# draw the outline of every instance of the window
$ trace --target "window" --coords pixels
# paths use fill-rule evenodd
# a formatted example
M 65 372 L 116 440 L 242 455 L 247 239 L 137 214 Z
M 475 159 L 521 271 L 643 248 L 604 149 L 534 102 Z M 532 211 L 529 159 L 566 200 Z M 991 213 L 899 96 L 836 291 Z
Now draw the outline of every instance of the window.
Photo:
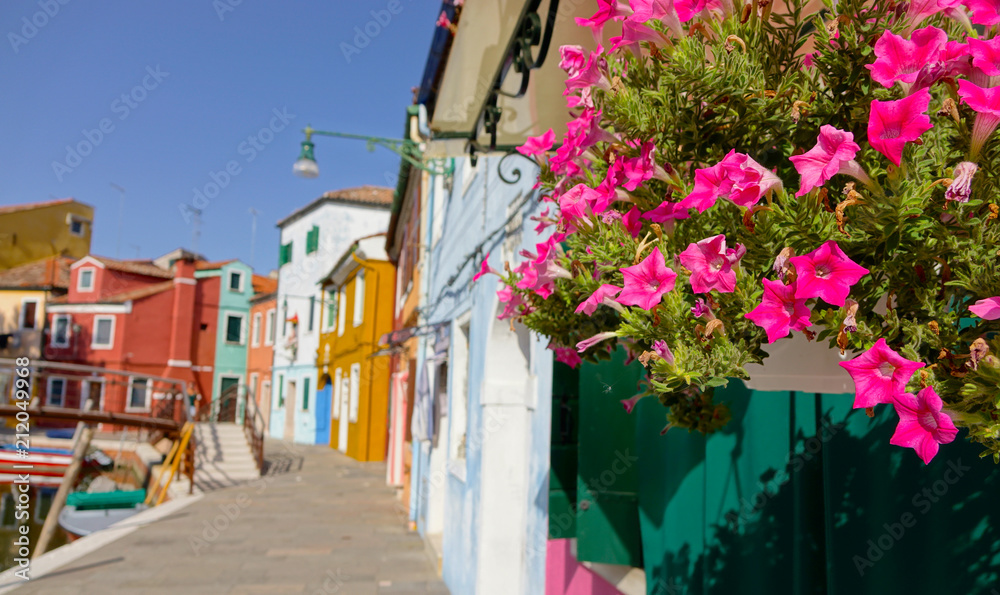
M 310 296 L 309 301 L 308 324 L 308 331 L 312 331 L 314 327 L 315 300 L 315 296 Z
M 306 243 L 306 253 L 309 254 L 315 253 L 318 249 L 319 237 L 319 227 L 314 225 L 307 234 Z
M 228 284 L 229 291 L 242 293 L 243 289 L 243 273 L 240 271 L 229 271 Z
M 358 271 L 355 280 L 353 326 L 357 327 L 361 325 L 363 321 L 364 309 L 365 285 L 365 279 L 364 275 L 365 271 L 362 269 Z
M 310 391 L 310 378 L 306 377 L 303 382 L 303 395 L 302 410 L 307 411 L 309 407 Z
M 252 344 L 255 348 L 260 345 L 261 324 L 262 320 L 262 314 L 259 312 L 253 314 L 252 329 Z
M 275 326 L 276 310 L 272 308 L 267 311 L 265 334 L 265 345 L 273 345 L 275 338 Z
M 278 406 L 279 409 L 283 407 L 285 402 L 284 393 L 284 386 L 283 375 L 279 375 L 278 378 L 279 391 Z
M 88 292 L 93 291 L 94 285 L 94 268 L 86 268 L 79 271 L 78 276 L 77 291 L 82 292 Z
M 324 319 L 324 330 L 329 331 L 333 330 L 336 326 L 337 308 L 337 297 L 334 291 L 330 291 L 326 293 L 325 301 L 326 311 Z
M 243 344 L 243 338 L 242 334 L 244 318 L 242 314 L 227 313 L 225 317 L 226 322 L 225 327 L 225 339 L 226 343 L 235 344 Z
M 360 388 L 360 363 L 355 363 L 351 365 L 350 372 L 349 405 L 349 420 L 352 424 L 358 422 Z
M 290 243 L 285 244 L 280 247 L 279 256 L 279 267 L 289 263 L 292 261 L 292 252 L 293 242 L 288 242 Z
M 259 374 L 257 373 L 251 373 L 249 377 L 249 397 L 255 401 L 255 402 L 259 402 L 258 388 Z
M 71 235 L 78 237 L 83 237 L 85 234 L 87 220 L 71 215 L 68 216 L 68 224 Z
M 69 343 L 69 330 L 71 319 L 70 315 L 55 315 L 53 319 L 52 333 L 50 343 L 52 347 L 67 347 Z
M 126 409 L 136 410 L 140 409 L 144 410 L 149 408 L 150 382 L 149 378 L 133 377 L 130 378 L 128 403 Z
M 47 384 L 47 389 L 46 404 L 52 406 L 63 406 L 66 386 L 66 381 L 64 378 L 54 377 L 49 377 Z
M 95 349 L 109 349 L 113 347 L 114 339 L 115 316 L 95 316 L 93 322 L 91 347 Z
M 341 287 L 339 291 L 338 320 L 338 336 L 342 336 L 344 334 L 346 321 L 346 292 L 344 287 Z
M 468 412 L 468 397 L 467 384 L 468 380 L 470 327 L 470 323 L 466 320 L 459 328 L 456 339 L 453 343 L 453 359 L 454 364 L 451 368 L 452 380 L 449 384 L 451 388 L 449 414 L 450 418 L 449 446 L 450 460 L 457 461 L 466 459 Z
M 342 404 L 342 369 L 336 368 L 333 383 L 333 399 L 332 416 L 335 420 L 340 418 L 340 411 Z
M 21 329 L 37 329 L 38 300 L 32 299 L 24 299 L 22 303 L 20 326 Z

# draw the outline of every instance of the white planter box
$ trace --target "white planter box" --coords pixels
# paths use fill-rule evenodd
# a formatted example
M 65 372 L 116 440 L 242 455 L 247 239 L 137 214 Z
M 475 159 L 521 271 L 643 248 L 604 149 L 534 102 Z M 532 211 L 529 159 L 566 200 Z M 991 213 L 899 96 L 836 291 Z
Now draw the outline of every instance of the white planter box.
M 854 353 L 849 351 L 842 357 L 838 349 L 829 347 L 827 341 L 808 341 L 802 333 L 795 332 L 792 337 L 762 347 L 770 356 L 764 360 L 764 365 L 751 364 L 744 367 L 752 379 L 744 382 L 749 389 L 764 391 L 796 391 L 810 393 L 854 393 L 854 384 L 848 372 L 837 364 L 855 357 Z

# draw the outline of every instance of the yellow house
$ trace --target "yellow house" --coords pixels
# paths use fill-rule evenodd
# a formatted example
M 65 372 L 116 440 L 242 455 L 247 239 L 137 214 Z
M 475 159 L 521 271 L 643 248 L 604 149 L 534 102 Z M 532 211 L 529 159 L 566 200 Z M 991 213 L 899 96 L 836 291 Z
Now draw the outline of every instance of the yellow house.
M 90 250 L 94 208 L 70 198 L 38 203 L 0 206 L 0 271 L 56 256 L 68 256 L 76 260 L 88 255 Z
M 371 357 L 378 349 L 378 338 L 392 330 L 395 292 L 395 269 L 385 253 L 385 233 L 356 240 L 321 282 L 324 294 L 320 323 L 321 332 L 317 358 L 320 398 L 329 398 L 331 403 L 331 446 L 359 461 L 382 461 L 386 454 L 388 402 L 391 371 L 387 357 Z

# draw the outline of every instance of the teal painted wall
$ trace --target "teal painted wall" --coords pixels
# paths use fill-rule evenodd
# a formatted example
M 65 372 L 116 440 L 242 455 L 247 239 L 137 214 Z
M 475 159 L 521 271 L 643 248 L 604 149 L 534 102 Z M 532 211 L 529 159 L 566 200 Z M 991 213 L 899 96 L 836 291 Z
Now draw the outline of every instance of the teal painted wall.
M 251 267 L 239 261 L 233 261 L 222 265 L 220 269 L 196 272 L 197 278 L 221 276 L 220 291 L 218 298 L 218 331 L 215 362 L 213 369 L 213 400 L 217 400 L 221 393 L 220 389 L 223 377 L 239 377 L 241 387 L 246 385 L 247 348 L 251 339 L 250 299 L 253 295 Z M 242 316 L 241 342 L 237 343 L 227 342 L 227 314 Z M 233 270 L 242 274 L 242 283 L 238 290 L 230 290 L 230 274 Z M 243 406 L 237 413 L 237 422 L 241 419 Z

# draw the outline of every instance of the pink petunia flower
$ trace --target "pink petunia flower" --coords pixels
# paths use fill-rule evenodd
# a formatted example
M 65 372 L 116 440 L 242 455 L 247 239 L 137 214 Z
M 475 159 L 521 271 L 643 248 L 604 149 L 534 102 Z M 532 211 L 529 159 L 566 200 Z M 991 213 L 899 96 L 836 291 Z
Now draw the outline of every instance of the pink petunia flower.
M 603 29 L 608 20 L 620 20 L 626 17 L 631 11 L 627 4 L 620 0 L 597 0 L 598 6 L 597 12 L 589 18 L 583 18 L 577 17 L 575 20 L 578 26 L 591 28 L 596 43 L 600 43 L 603 36 Z
M 556 361 L 566 364 L 575 369 L 584 361 L 580 357 L 577 351 L 571 348 L 561 347 L 557 347 L 550 344 L 548 348 L 554 351 Z
M 685 34 L 672 0 L 629 0 L 629 4 L 633 11 L 632 15 L 627 18 L 628 21 L 633 21 L 637 23 L 645 23 L 650 20 L 658 20 L 662 23 L 677 37 L 681 37 Z
M 793 330 L 803 331 L 811 325 L 810 319 L 811 311 L 805 304 L 806 300 L 795 298 L 795 285 L 785 285 L 779 282 L 762 279 L 764 291 L 761 303 L 751 311 L 744 316 L 766 331 L 769 344 L 787 336 Z
M 679 262 L 691 272 L 690 281 L 694 293 L 707 293 L 714 289 L 722 293 L 734 292 L 736 282 L 736 274 L 733 269 L 736 259 L 732 259 L 727 251 L 725 235 L 721 234 L 691 244 L 677 256 Z
M 688 209 L 678 208 L 678 203 L 665 200 L 656 208 L 642 214 L 642 219 L 648 220 L 655 223 L 665 223 L 690 217 Z
M 961 0 L 915 0 L 910 3 L 907 15 L 910 22 L 910 27 L 914 27 L 919 24 L 928 17 L 943 11 L 951 11 L 961 6 Z
M 795 267 L 797 276 L 795 297 L 801 299 L 819 297 L 831 305 L 843 306 L 852 286 L 870 271 L 852 261 L 840 248 L 836 241 L 830 240 L 808 254 L 789 258 L 789 262 Z
M 480 270 L 473 277 L 473 282 L 477 281 L 483 276 L 487 274 L 495 274 L 500 276 L 500 273 L 493 269 L 489 266 L 488 261 L 490 253 L 486 253 L 481 264 Z
M 924 363 L 908 360 L 889 347 L 884 338 L 880 338 L 873 346 L 863 354 L 851 360 L 838 364 L 851 374 L 856 390 L 854 408 L 868 408 L 880 404 L 893 402 L 894 397 L 905 392 L 906 385 L 917 370 L 924 367 Z
M 710 13 L 714 13 L 721 16 L 723 12 L 723 6 L 721 0 L 675 0 L 675 6 L 681 23 L 685 23 L 700 15 L 704 16 Z
M 719 198 L 727 198 L 739 206 L 750 207 L 754 205 L 767 193 L 781 185 L 780 179 L 772 172 L 762 166 L 747 155 L 732 150 L 717 164 L 708 168 L 697 169 L 695 173 L 695 183 L 692 192 L 678 204 L 678 208 L 696 208 L 700 213 L 713 206 Z
M 445 11 L 442 11 L 439 16 L 436 22 L 436 26 L 443 28 L 450 28 L 452 25 L 452 23 L 447 15 Z
M 967 41 L 968 45 L 968 51 L 972 58 L 972 66 L 979 69 L 985 74 L 989 76 L 1000 76 L 1000 38 L 994 38 L 985 40 L 969 37 Z
M 608 332 L 603 332 L 581 341 L 576 344 L 577 351 L 582 353 L 591 347 L 606 340 L 617 336 L 618 335 L 617 331 L 606 331 Z
M 996 296 L 976 301 L 978 302 L 968 308 L 972 313 L 981 318 L 987 320 L 995 320 L 1000 319 L 1000 296 Z
M 836 174 L 847 174 L 865 183 L 872 182 L 863 169 L 854 159 L 860 148 L 853 140 L 853 134 L 828 125 L 822 125 L 816 146 L 805 153 L 790 158 L 801 177 L 800 188 L 795 196 L 803 196 L 815 188 L 820 187 Z
M 621 222 L 626 231 L 630 233 L 633 238 L 637 238 L 641 231 L 642 224 L 639 220 L 641 212 L 637 206 L 633 206 L 628 212 L 623 215 Z
M 652 350 L 664 360 L 671 364 L 674 364 L 675 358 L 666 342 L 662 340 L 658 340 L 652 343 Z
M 566 89 L 563 94 L 567 94 L 577 89 L 595 86 L 606 91 L 611 91 L 610 82 L 606 75 L 607 65 L 605 57 L 602 55 L 603 51 L 602 47 L 598 46 L 596 51 L 592 52 L 588 58 L 586 65 L 573 74 L 569 75 L 565 83 Z
M 928 464 L 938 454 L 940 445 L 951 443 L 957 437 L 958 431 L 951 417 L 942 411 L 943 402 L 932 386 L 926 386 L 915 395 L 905 392 L 895 396 L 894 406 L 900 420 L 889 443 L 897 446 L 913 448 L 924 463 Z
M 669 40 L 661 33 L 643 24 L 634 21 L 630 19 L 626 19 L 622 25 L 622 35 L 613 37 L 609 39 L 611 46 L 608 53 L 616 52 L 620 48 L 624 46 L 636 57 L 641 57 L 641 49 L 640 42 L 645 41 L 657 45 L 665 45 L 669 44 Z
M 946 190 L 945 195 L 946 200 L 959 202 L 963 203 L 968 202 L 971 196 L 971 184 L 978 167 L 976 163 L 964 161 L 954 167 L 953 180 Z
M 582 313 L 592 317 L 598 306 L 605 305 L 621 311 L 622 306 L 613 300 L 623 289 L 611 284 L 603 284 L 590 296 L 585 300 L 579 304 L 575 311 L 577 314 Z
M 971 19 L 973 23 L 988 26 L 1000 23 L 1000 1 L 996 0 L 964 0 L 963 4 L 973 13 Z
M 628 414 L 631 414 L 635 407 L 638 401 L 646 395 L 645 393 L 640 393 L 628 399 L 625 399 L 620 401 Z
M 537 256 L 523 270 L 522 279 L 517 283 L 518 288 L 534 291 L 545 300 L 555 291 L 555 279 L 560 278 L 572 279 L 572 274 L 556 262 L 559 255 L 559 250 L 554 235 L 544 242 L 536 244 Z
M 979 154 L 986 141 L 1000 123 L 1000 86 L 984 88 L 962 78 L 958 83 L 958 96 L 977 113 L 973 126 L 970 147 L 970 155 L 973 159 Z
M 903 149 L 906 143 L 917 140 L 920 135 L 933 127 L 926 113 L 931 97 L 926 88 L 899 100 L 882 102 L 877 100 L 872 101 L 869 121 L 867 130 L 869 142 L 873 148 L 888 158 L 894 165 L 899 166 L 901 162 Z
M 646 310 L 650 310 L 661 301 L 663 295 L 674 289 L 676 273 L 665 265 L 663 254 L 658 248 L 654 248 L 650 254 L 643 261 L 636 265 L 620 269 L 624 276 L 624 287 L 617 300 L 621 305 L 638 306 Z
M 560 47 L 561 59 L 559 63 L 559 68 L 565 71 L 568 76 L 575 76 L 587 66 L 589 55 L 586 49 L 578 45 L 564 45 Z
M 526 304 L 521 295 L 516 292 L 509 286 L 505 285 L 502 289 L 498 290 L 497 294 L 500 302 L 505 304 L 504 310 L 498 315 L 498 319 L 502 320 L 526 313 Z
M 636 157 L 625 159 L 622 166 L 622 172 L 624 179 L 623 186 L 630 191 L 634 191 L 639 186 L 654 177 L 663 180 L 667 180 L 667 172 L 657 164 L 654 157 L 656 148 L 652 141 L 646 141 L 642 146 L 640 155 Z
M 526 141 L 523 145 L 516 148 L 518 152 L 525 156 L 529 156 L 543 154 L 551 149 L 554 143 L 555 137 L 554 131 L 551 128 L 541 135 L 536 137 L 528 137 Z
M 930 26 L 913 32 L 909 40 L 897 35 L 886 29 L 874 46 L 875 62 L 865 66 L 871 73 L 872 79 L 888 88 L 898 81 L 907 84 L 912 84 L 916 79 L 920 71 L 927 65 L 938 61 L 948 40 L 946 31 Z

